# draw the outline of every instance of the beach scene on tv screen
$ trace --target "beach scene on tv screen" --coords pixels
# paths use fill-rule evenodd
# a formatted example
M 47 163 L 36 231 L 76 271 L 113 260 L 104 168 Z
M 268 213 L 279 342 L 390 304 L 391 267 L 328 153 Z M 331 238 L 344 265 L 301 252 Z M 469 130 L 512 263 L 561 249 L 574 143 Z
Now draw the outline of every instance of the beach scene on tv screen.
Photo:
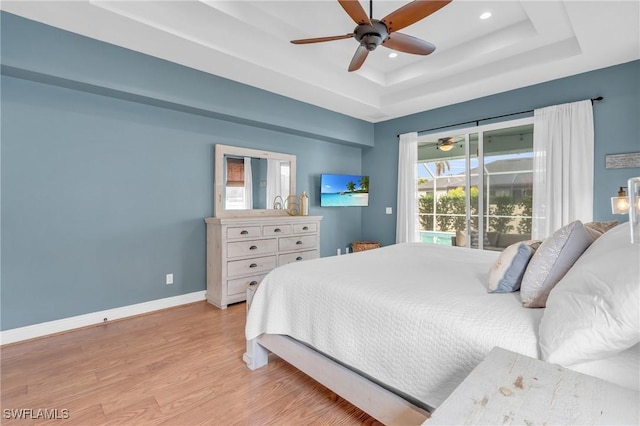
M 369 176 L 345 175 L 322 175 L 321 190 L 321 206 L 368 206 L 369 180 Z

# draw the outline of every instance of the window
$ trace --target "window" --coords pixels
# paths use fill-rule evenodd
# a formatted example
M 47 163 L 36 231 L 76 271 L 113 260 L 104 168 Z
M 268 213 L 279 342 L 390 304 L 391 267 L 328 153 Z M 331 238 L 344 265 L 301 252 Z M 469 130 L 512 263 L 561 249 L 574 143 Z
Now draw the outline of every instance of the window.
M 449 245 L 454 244 L 488 249 L 501 250 L 510 242 L 529 238 L 531 233 L 531 220 L 533 141 L 533 128 L 532 119 L 523 119 L 483 126 L 474 128 L 420 136 L 418 143 L 418 215 L 421 242 Z
M 230 210 L 245 209 L 245 198 L 246 194 L 245 187 L 245 160 L 242 158 L 235 158 L 229 157 L 226 161 L 226 172 L 225 209 Z

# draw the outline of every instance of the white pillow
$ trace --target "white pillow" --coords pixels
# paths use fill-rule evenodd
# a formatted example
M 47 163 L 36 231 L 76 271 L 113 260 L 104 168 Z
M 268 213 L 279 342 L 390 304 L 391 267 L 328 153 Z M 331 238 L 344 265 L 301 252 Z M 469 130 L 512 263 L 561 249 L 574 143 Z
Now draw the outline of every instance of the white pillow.
M 539 329 L 539 340 L 542 359 L 548 362 L 565 366 L 612 356 L 631 347 L 640 342 L 640 245 L 630 243 L 629 223 L 623 223 L 598 238 L 550 293 Z
M 522 278 L 529 262 L 536 250 L 540 246 L 540 241 L 536 240 L 529 240 L 513 244 L 504 249 L 497 260 L 495 261 L 490 270 L 487 285 L 488 293 L 504 293 L 516 291 L 520 289 Z
M 547 297 L 550 291 L 567 272 L 587 248 L 596 238 L 586 230 L 580 221 L 574 221 L 560 229 L 544 240 L 533 256 L 526 269 L 521 285 L 521 295 L 523 306 L 531 308 L 545 307 Z

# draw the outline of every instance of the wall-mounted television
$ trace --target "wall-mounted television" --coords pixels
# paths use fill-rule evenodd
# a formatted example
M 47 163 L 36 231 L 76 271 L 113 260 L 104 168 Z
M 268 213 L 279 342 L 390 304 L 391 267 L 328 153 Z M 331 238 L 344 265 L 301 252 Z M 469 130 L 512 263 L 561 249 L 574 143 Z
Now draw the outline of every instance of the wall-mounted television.
M 369 176 L 336 174 L 321 174 L 321 201 L 320 205 L 323 207 L 338 207 L 361 206 L 368 206 L 369 202 Z

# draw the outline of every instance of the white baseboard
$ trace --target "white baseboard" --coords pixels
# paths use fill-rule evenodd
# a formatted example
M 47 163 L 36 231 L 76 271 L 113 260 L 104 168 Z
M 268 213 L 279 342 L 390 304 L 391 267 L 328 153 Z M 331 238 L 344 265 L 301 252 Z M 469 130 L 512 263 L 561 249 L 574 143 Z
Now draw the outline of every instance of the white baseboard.
M 111 309 L 52 321 L 8 330 L 0 331 L 0 345 L 7 344 L 66 331 L 82 327 L 103 323 L 105 318 L 110 321 L 181 305 L 195 302 L 205 300 L 205 290 L 182 295 Z

